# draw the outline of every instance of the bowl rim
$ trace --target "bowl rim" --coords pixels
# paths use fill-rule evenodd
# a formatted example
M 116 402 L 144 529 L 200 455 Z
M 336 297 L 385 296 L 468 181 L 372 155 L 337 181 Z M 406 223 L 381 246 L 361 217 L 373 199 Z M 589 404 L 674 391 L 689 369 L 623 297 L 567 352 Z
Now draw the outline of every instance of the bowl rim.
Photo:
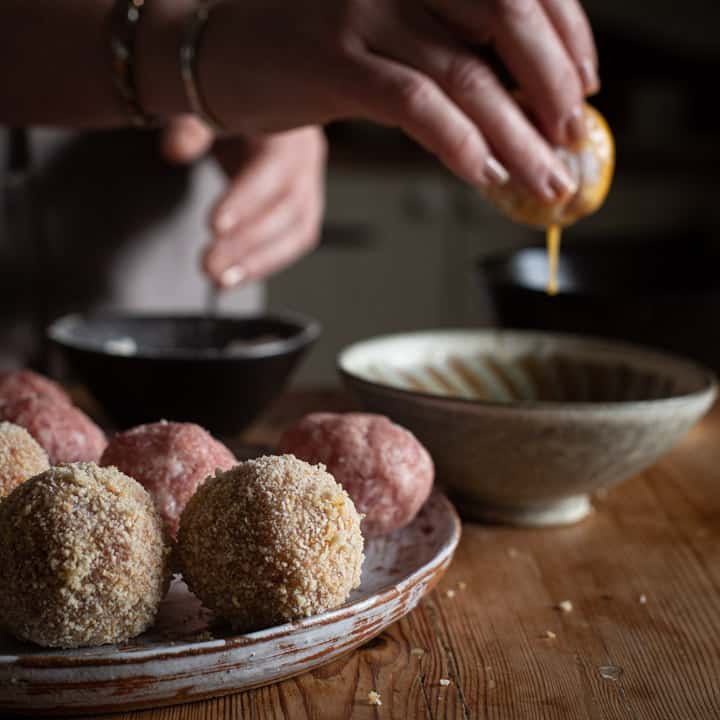
M 616 413 L 625 410 L 633 410 L 666 408 L 692 400 L 707 399 L 711 402 L 716 397 L 719 384 L 715 373 L 703 365 L 685 357 L 639 344 L 572 333 L 565 333 L 509 328 L 446 328 L 434 330 L 426 330 L 387 334 L 361 340 L 344 347 L 337 355 L 336 366 L 339 374 L 346 382 L 365 385 L 377 392 L 444 405 L 451 404 L 459 409 L 481 408 L 501 413 L 517 411 L 558 414 L 565 414 L 576 411 L 581 414 L 603 411 Z M 530 401 L 514 402 L 486 400 L 426 392 L 402 388 L 366 378 L 354 372 L 347 367 L 348 354 L 369 343 L 416 338 L 425 338 L 438 335 L 455 336 L 469 335 L 490 336 L 516 336 L 566 342 L 581 342 L 601 348 L 618 351 L 624 350 L 646 358 L 669 362 L 686 371 L 697 373 L 702 382 L 701 388 L 692 392 L 647 400 L 626 400 L 594 402 L 590 401 L 574 402 L 565 400 L 553 401 Z
M 138 360 L 160 362 L 196 362 L 231 363 L 244 359 L 261 359 L 286 355 L 310 345 L 317 340 L 323 329 L 319 321 L 295 311 L 277 310 L 242 313 L 223 313 L 217 316 L 211 316 L 196 312 L 165 313 L 157 311 L 94 310 L 86 313 L 79 312 L 66 314 L 53 321 L 46 329 L 46 336 L 51 343 L 64 350 L 68 349 L 99 357 L 130 361 Z M 143 349 L 129 354 L 106 350 L 99 346 L 94 346 L 73 337 L 70 330 L 75 324 L 113 319 L 122 320 L 159 321 L 164 320 L 187 321 L 277 321 L 295 327 L 298 331 L 291 336 L 225 353 L 212 349 L 190 351 L 181 349 L 165 351 Z

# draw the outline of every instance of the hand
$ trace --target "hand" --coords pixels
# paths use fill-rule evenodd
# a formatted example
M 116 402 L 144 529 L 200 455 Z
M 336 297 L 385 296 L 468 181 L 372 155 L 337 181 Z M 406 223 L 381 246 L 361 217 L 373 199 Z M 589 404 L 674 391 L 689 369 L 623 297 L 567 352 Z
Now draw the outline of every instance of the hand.
M 203 258 L 203 269 L 218 286 L 228 288 L 267 276 L 290 264 L 318 243 L 324 205 L 324 178 L 326 147 L 324 136 L 319 128 L 310 127 L 250 141 L 239 137 L 216 140 L 212 151 L 230 179 L 228 188 L 211 213 L 210 225 L 213 236 Z M 177 162 L 189 162 L 208 149 L 212 142 L 212 133 L 201 123 L 189 115 L 172 121 L 163 138 L 163 151 L 168 158 Z
M 209 107 L 230 129 L 253 135 L 346 117 L 364 117 L 383 124 L 399 126 L 437 156 L 454 172 L 480 188 L 507 181 L 509 173 L 545 202 L 553 203 L 574 190 L 574 183 L 549 144 L 571 144 L 582 138 L 581 107 L 584 96 L 598 88 L 596 53 L 589 24 L 577 0 L 426 0 L 361 0 L 227 0 L 214 8 L 205 31 L 199 65 L 199 80 Z M 469 49 L 469 43 L 491 43 L 522 94 L 524 111 L 480 54 Z

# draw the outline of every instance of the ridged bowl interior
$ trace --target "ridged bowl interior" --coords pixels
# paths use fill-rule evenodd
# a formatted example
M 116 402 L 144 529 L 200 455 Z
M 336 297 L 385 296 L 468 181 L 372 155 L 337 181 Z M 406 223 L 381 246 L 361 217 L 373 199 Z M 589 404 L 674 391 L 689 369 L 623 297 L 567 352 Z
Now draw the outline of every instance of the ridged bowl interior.
M 627 345 L 563 335 L 506 331 L 449 331 L 390 336 L 357 344 L 347 349 L 340 358 L 341 370 L 359 379 L 400 390 L 461 399 L 505 404 L 562 403 L 617 403 L 659 400 L 687 395 L 704 390 L 713 383 L 712 376 L 701 368 L 680 359 Z
M 483 354 L 465 357 L 458 355 L 449 356 L 446 361 L 407 368 L 393 368 L 377 364 L 369 369 L 369 379 L 398 388 L 445 396 L 503 403 L 558 402 L 615 402 L 653 400 L 674 395 L 677 391 L 675 379 L 659 373 L 639 371 L 625 364 L 605 365 L 588 361 L 577 361 L 573 357 L 561 354 L 539 357 L 525 355 L 514 358 L 504 358 Z

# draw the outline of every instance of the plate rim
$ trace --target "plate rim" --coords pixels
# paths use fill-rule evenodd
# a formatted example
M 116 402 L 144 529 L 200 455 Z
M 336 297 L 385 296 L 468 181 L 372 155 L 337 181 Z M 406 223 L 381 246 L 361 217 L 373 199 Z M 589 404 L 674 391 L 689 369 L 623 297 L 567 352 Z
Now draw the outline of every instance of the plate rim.
M 17 669 L 49 670 L 76 669 L 85 667 L 141 664 L 158 660 L 222 653 L 246 646 L 268 641 L 275 641 L 297 633 L 345 619 L 355 614 L 389 602 L 392 597 L 401 595 L 405 588 L 416 585 L 426 576 L 450 561 L 459 544 L 462 532 L 462 524 L 456 509 L 446 495 L 436 487 L 426 502 L 436 499 L 442 503 L 448 516 L 451 529 L 449 536 L 431 559 L 398 582 L 385 586 L 368 597 L 355 601 L 349 601 L 334 609 L 296 621 L 244 634 L 189 643 L 181 642 L 175 645 L 170 641 L 161 646 L 140 650 L 124 651 L 115 645 L 99 646 L 108 648 L 107 654 L 89 655 L 49 654 L 18 655 L 0 654 L 0 671 Z M 80 653 L 93 648 L 81 647 L 74 650 Z M 2 698 L 0 694 L 0 710 L 2 707 Z

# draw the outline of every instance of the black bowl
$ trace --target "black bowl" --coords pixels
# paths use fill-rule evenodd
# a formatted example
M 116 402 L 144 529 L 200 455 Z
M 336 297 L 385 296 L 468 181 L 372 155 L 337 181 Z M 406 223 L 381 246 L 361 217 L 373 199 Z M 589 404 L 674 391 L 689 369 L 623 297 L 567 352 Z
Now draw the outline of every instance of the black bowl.
M 688 356 L 720 371 L 720 337 L 715 330 L 720 314 L 720 245 L 701 232 L 687 232 L 658 237 L 640 237 L 614 241 L 565 242 L 559 260 L 559 293 L 553 297 L 546 295 L 547 261 L 544 247 L 533 247 L 481 260 L 478 264 L 479 278 L 489 292 L 500 326 L 587 334 L 630 341 L 665 349 Z
M 48 328 L 49 341 L 60 350 L 70 369 L 87 387 L 112 420 L 121 428 L 161 419 L 196 422 L 219 435 L 233 434 L 248 426 L 282 390 L 303 354 L 320 334 L 319 323 L 295 314 L 276 314 L 228 317 L 127 315 L 111 313 L 98 313 L 87 315 L 69 315 L 58 320 Z

